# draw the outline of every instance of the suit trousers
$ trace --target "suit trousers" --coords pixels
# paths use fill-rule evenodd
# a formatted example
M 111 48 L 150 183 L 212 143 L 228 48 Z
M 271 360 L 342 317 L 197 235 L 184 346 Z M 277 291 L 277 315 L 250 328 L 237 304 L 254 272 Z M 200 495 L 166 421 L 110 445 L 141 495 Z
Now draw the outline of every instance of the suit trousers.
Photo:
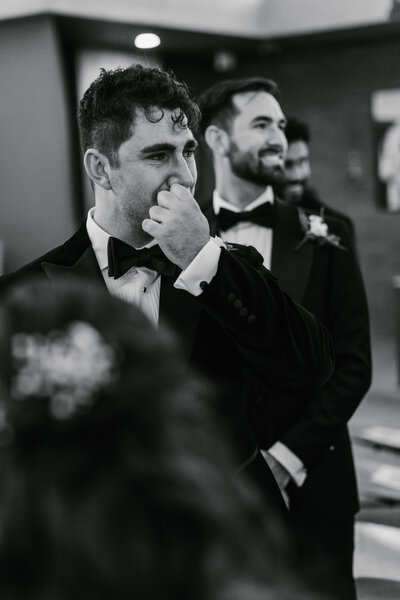
M 341 521 L 328 524 L 302 523 L 294 522 L 299 556 L 301 577 L 305 580 L 309 589 L 315 593 L 317 598 L 323 600 L 356 600 L 357 596 L 353 572 L 354 532 L 354 516 Z

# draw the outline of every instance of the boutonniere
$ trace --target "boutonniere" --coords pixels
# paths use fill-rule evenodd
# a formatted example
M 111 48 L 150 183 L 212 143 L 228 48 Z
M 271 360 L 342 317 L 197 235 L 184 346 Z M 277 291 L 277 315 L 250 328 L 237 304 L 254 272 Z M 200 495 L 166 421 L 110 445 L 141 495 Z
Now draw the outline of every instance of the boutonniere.
M 347 250 L 347 248 L 341 244 L 341 240 L 340 237 L 334 234 L 330 233 L 327 223 L 324 220 L 324 208 L 321 208 L 320 216 L 314 214 L 308 215 L 300 208 L 298 208 L 299 217 L 301 226 L 304 232 L 304 236 L 295 249 L 296 251 L 303 246 L 306 242 L 311 241 L 315 242 L 319 245 L 331 245 L 343 250 Z

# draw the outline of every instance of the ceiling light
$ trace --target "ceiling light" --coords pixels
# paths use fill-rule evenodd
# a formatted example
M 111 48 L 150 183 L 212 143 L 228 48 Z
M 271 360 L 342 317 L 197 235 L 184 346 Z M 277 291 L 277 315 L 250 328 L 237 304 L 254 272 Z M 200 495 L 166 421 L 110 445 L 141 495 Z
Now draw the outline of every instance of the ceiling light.
M 140 33 L 135 38 L 134 43 L 137 48 L 143 49 L 147 49 L 154 48 L 160 45 L 161 41 L 159 36 L 153 33 Z

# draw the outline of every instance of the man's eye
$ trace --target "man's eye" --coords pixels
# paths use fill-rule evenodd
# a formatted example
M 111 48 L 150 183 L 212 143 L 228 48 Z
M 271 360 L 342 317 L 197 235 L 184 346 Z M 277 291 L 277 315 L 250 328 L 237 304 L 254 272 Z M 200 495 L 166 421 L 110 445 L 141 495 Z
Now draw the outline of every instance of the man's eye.
M 156 161 L 160 161 L 164 160 L 166 156 L 165 153 L 155 153 L 147 156 L 148 159 Z
M 185 158 L 191 158 L 193 157 L 195 153 L 195 149 L 194 148 L 192 149 L 188 149 L 183 152 Z

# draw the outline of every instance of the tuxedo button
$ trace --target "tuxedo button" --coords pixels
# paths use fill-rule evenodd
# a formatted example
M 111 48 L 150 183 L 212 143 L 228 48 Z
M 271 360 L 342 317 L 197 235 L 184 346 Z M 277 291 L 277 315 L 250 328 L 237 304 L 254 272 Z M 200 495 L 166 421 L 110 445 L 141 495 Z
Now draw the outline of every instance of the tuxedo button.
M 333 445 L 331 446 L 330 446 L 329 450 L 332 451 L 336 450 L 335 449 L 335 446 Z
M 206 281 L 201 281 L 200 284 L 199 283 L 201 289 L 204 290 L 207 286 L 208 285 Z
M 248 309 L 246 307 L 242 307 L 239 312 L 239 315 L 243 317 L 246 317 L 248 314 Z
M 236 295 L 232 292 L 230 292 L 227 297 L 228 302 L 232 303 L 233 302 L 235 301 L 236 297 Z
M 243 304 L 242 303 L 239 299 L 236 299 L 233 304 L 235 308 L 236 309 L 238 310 L 242 308 Z
M 251 325 L 255 323 L 256 322 L 256 318 L 255 315 L 250 315 L 247 320 L 248 324 Z

